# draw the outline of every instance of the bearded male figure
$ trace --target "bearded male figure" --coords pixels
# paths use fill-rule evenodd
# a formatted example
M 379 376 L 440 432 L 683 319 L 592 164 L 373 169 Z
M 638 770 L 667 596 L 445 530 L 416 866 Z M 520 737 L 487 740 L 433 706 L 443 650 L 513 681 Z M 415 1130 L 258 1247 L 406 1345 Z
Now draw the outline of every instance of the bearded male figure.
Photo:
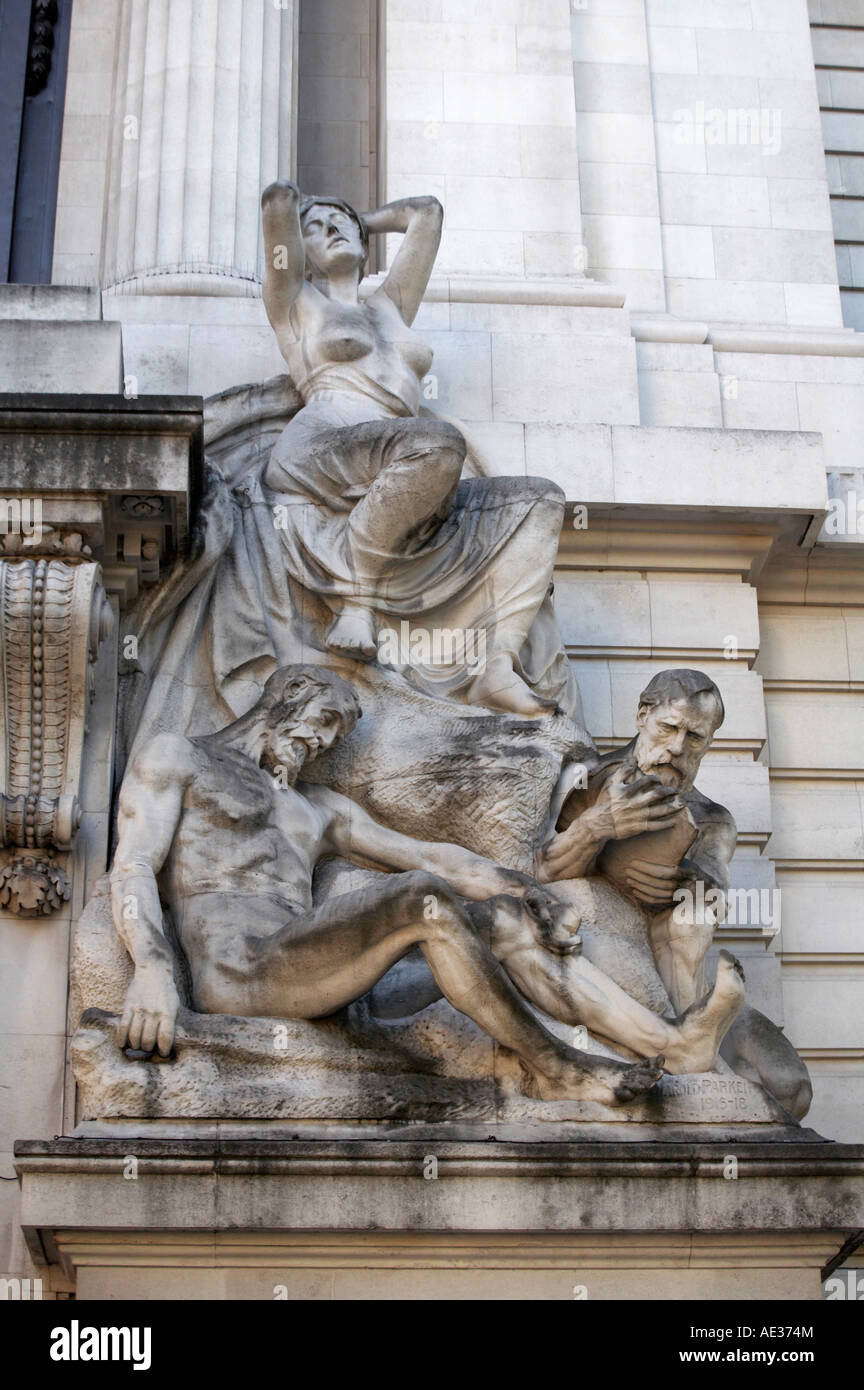
M 669 999 L 676 1010 L 686 1010 L 702 997 L 705 987 L 705 964 L 716 926 L 723 920 L 737 833 L 732 813 L 700 792 L 694 785 L 703 758 L 725 716 L 722 694 L 708 675 L 688 668 L 658 672 L 641 694 L 636 717 L 637 734 L 627 745 L 603 755 L 583 786 L 570 789 L 563 777 L 556 797 L 556 830 L 538 855 L 537 877 L 567 895 L 567 884 L 598 874 L 642 910 L 645 934 Z M 728 1030 L 721 1055 L 738 1073 L 770 1090 L 797 1119 L 806 1113 L 813 1093 L 805 1066 L 775 1023 L 746 1003 Z
M 575 1098 L 621 1104 L 653 1085 L 662 1073 L 662 1056 L 634 1065 L 575 1051 L 545 1027 L 525 1001 L 524 994 L 564 1022 L 586 1021 L 644 1055 L 650 1043 L 668 1044 L 672 1069 L 696 1071 L 708 1066 L 741 1001 L 736 972 L 724 961 L 715 990 L 682 1020 L 658 1019 L 581 958 L 573 912 L 529 877 L 452 844 L 417 841 L 380 825 L 351 800 L 331 790 L 296 781 L 305 762 L 352 729 L 361 712 L 353 689 L 337 675 L 312 666 L 277 669 L 253 709 L 217 734 L 190 738 L 163 735 L 144 745 L 127 772 L 120 801 L 118 845 L 111 877 L 114 923 L 136 966 L 118 1031 L 118 1044 L 169 1055 L 180 1003 L 174 982 L 172 949 L 163 932 L 160 886 L 190 969 L 194 1007 L 198 1012 L 303 1019 L 325 1018 L 364 994 L 416 944 L 421 948 L 441 994 L 499 1043 L 517 1053 L 528 1073 L 531 1093 L 542 1099 Z M 332 854 L 366 868 L 390 871 L 372 885 L 313 906 L 312 879 L 316 862 Z
M 637 734 L 629 744 L 604 755 L 584 786 L 570 792 L 558 816 L 557 833 L 542 851 L 538 877 L 549 882 L 601 872 L 644 908 L 659 972 L 676 1009 L 687 1008 L 704 992 L 704 959 L 717 921 L 723 918 L 722 895 L 729 886 L 729 864 L 736 845 L 736 825 L 728 810 L 700 793 L 693 785 L 703 758 L 726 714 L 720 691 L 710 678 L 695 670 L 679 669 L 657 673 L 640 696 L 636 719 Z M 672 907 L 674 898 L 701 879 L 719 909 L 698 922 Z

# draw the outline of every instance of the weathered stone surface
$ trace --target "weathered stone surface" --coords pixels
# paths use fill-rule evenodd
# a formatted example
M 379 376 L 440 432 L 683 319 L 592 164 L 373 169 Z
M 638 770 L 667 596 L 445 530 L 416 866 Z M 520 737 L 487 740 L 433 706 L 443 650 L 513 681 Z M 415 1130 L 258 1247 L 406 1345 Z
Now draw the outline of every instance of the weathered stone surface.
M 799 1130 L 794 1120 L 760 1087 L 737 1076 L 710 1074 L 663 1078 L 652 1093 L 622 1111 L 595 1101 L 537 1101 L 521 1094 L 518 1064 L 500 1055 L 476 1026 L 441 1000 L 412 1019 L 386 1022 L 371 1017 L 362 1003 L 332 1020 L 310 1023 L 181 1013 L 175 1038 L 176 1059 L 163 1062 L 126 1056 L 115 1045 L 119 1015 L 88 1010 L 75 1036 L 72 1053 L 81 1104 L 78 1134 L 88 1134 L 101 1125 L 144 1136 L 182 1124 L 186 1133 L 206 1135 L 213 1122 L 248 1121 L 269 1134 L 277 1121 L 323 1133 L 334 1123 L 361 1130 L 370 1125 L 433 1126 L 440 1138 L 474 1124 L 499 1127 L 502 1134 L 537 1139 L 552 1131 L 556 1138 L 626 1126 L 632 1139 L 655 1127 L 678 1134 L 694 1126 L 723 1137 L 748 1135 L 763 1125 L 790 1138 Z
M 98 321 L 89 322 L 72 318 L 53 322 L 38 318 L 15 319 L 0 317 L 0 380 L 6 390 L 26 392 L 52 392 L 61 384 L 67 391 L 87 393 L 112 393 L 122 389 L 123 383 L 121 330 L 118 324 Z
M 129 1142 L 105 1137 L 17 1142 L 16 1163 L 24 1183 L 23 1223 L 33 1231 L 59 1224 L 71 1229 L 132 1230 L 344 1230 L 348 1210 L 353 1230 L 529 1231 L 760 1232 L 831 1233 L 830 1252 L 838 1250 L 844 1232 L 864 1219 L 864 1146 L 831 1144 L 808 1136 L 794 1143 L 743 1141 L 735 1147 L 738 1180 L 723 1179 L 723 1145 L 667 1142 L 452 1142 L 437 1146 L 438 1180 L 423 1182 L 423 1166 L 429 1140 L 303 1142 L 233 1139 L 225 1134 L 210 1139 L 141 1139 L 137 1145 L 138 1181 L 119 1181 Z M 341 1201 L 333 1203 L 333 1178 L 340 1179 Z
M 0 288 L 0 320 L 19 320 L 60 322 L 65 321 L 98 321 L 101 317 L 101 298 L 99 290 L 94 286 L 3 284 Z
M 444 839 L 465 845 L 475 852 L 527 873 L 533 872 L 535 847 L 548 819 L 550 801 L 565 761 L 593 760 L 595 754 L 585 732 L 564 717 L 523 720 L 445 704 L 413 690 L 395 700 L 393 683 L 373 668 L 359 668 L 354 681 L 364 713 L 350 737 L 336 745 L 307 767 L 306 780 L 330 786 L 361 804 L 375 818 L 419 839 Z
M 91 1090 L 87 1113 L 234 1114 L 271 1118 L 271 1059 L 255 1019 L 311 1020 L 370 1009 L 372 1033 L 456 1009 L 502 1049 L 501 1085 L 528 1105 L 636 1104 L 667 1068 L 677 1075 L 715 1068 L 719 1043 L 743 1003 L 742 971 L 724 951 L 710 993 L 704 967 L 736 839 L 731 814 L 693 789 L 694 776 L 725 711 L 719 689 L 705 674 L 681 668 L 656 676 L 639 696 L 636 740 L 601 762 L 578 724 L 580 705 L 553 614 L 549 584 L 563 501 L 555 485 L 519 477 L 461 477 L 469 450 L 459 429 L 426 413 L 419 394 L 431 351 L 411 330 L 438 251 L 443 209 L 435 197 L 407 197 L 361 217 L 339 198 L 306 197 L 284 180 L 263 191 L 264 303 L 293 380 L 227 393 L 213 404 L 209 434 L 214 465 L 195 546 L 160 596 L 130 616 L 144 640 L 128 685 L 120 757 L 132 746 L 119 801 L 118 842 L 111 882 L 114 926 L 134 962 L 112 1041 L 178 1062 L 123 1063 L 83 1026 L 75 1043 L 79 1081 Z M 87 987 L 107 983 L 91 927 L 106 905 L 90 903 L 76 947 L 76 1004 L 92 1006 Z M 370 233 L 404 233 L 404 248 L 371 294 L 358 293 Z M 255 1040 L 261 1086 L 233 1084 L 230 1036 Z M 335 856 L 364 869 L 387 869 L 347 891 L 329 871 L 312 884 L 318 861 Z M 672 904 L 693 885 L 719 892 L 720 902 L 705 921 L 692 907 L 683 927 Z M 433 653 L 442 630 L 483 637 L 476 653 Z M 514 386 L 504 392 L 518 419 L 549 417 L 542 401 L 519 405 Z M 575 1026 L 596 1040 L 580 1051 L 567 1031 Z M 491 308 L 487 327 L 502 328 L 502 311 Z M 692 445 L 700 432 L 679 431 L 677 443 Z M 727 452 L 710 439 L 710 466 Z M 439 1039 L 444 1072 L 453 1046 Z M 585 918 L 589 949 L 574 934 Z M 728 1118 L 719 1092 L 712 1116 Z
M 26 391 L 0 394 L 0 466 L 5 490 L 27 493 L 76 492 L 86 493 L 155 491 L 180 494 L 187 499 L 181 536 L 188 530 L 188 500 L 200 487 L 201 441 L 201 401 L 200 397 L 154 396 L 132 399 L 120 394 L 75 394 Z
M 516 1142 L 497 1126 L 484 1126 L 469 1142 L 420 1124 L 408 1134 L 379 1125 L 376 1138 L 334 1134 L 312 1141 L 243 1136 L 223 1123 L 203 1138 L 112 1136 L 18 1143 L 15 1160 L 22 1184 L 21 1222 L 31 1249 L 76 1283 L 80 1297 L 359 1299 L 685 1299 L 821 1298 L 820 1269 L 840 1250 L 848 1230 L 864 1222 L 864 1148 L 829 1144 L 795 1130 L 796 1142 L 770 1142 L 767 1127 L 754 1139 L 682 1142 L 669 1130 L 660 1142 L 609 1132 L 600 1141 Z M 122 1180 L 134 1155 L 136 1181 Z M 734 1153 L 737 1179 L 725 1180 Z

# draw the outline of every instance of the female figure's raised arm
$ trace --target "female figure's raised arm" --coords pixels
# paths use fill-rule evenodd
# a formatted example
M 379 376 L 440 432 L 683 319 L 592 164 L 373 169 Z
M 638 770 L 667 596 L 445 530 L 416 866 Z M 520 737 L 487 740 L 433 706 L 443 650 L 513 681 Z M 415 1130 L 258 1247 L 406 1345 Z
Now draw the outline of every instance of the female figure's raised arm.
M 433 196 L 419 196 L 399 200 L 363 215 L 363 219 L 370 233 L 404 232 L 404 239 L 386 277 L 382 288 L 393 301 L 407 324 L 411 325 L 420 306 L 432 271 L 440 240 L 443 221 L 443 205 Z
M 278 181 L 269 185 L 262 194 L 262 221 L 264 244 L 263 300 L 270 323 L 275 328 L 283 325 L 305 282 L 306 260 L 299 215 L 300 192 L 290 181 Z

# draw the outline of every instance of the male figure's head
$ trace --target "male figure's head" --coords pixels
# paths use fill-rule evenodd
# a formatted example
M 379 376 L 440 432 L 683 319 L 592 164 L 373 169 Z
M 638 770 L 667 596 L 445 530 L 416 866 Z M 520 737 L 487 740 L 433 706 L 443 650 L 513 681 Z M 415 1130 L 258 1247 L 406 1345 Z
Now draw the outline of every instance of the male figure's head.
M 665 784 L 682 792 L 692 788 L 702 759 L 725 715 L 721 694 L 715 683 L 704 673 L 688 669 L 675 669 L 658 673 L 641 694 L 636 721 L 638 733 L 635 748 L 636 761 L 641 771 L 652 775 Z
M 258 701 L 241 722 L 254 729 L 260 765 L 274 773 L 284 768 L 287 780 L 293 782 L 299 776 L 304 763 L 352 731 L 362 713 L 357 695 L 349 684 L 338 675 L 318 666 L 297 664 L 279 668 L 268 679 Z

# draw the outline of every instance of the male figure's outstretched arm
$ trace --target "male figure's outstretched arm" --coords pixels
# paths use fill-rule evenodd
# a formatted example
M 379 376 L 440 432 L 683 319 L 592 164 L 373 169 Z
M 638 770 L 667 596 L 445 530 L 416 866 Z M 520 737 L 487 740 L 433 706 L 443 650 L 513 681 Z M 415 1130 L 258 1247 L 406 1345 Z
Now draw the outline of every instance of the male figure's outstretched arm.
M 418 841 L 380 825 L 359 806 L 342 795 L 320 786 L 303 786 L 302 791 L 329 816 L 324 852 L 336 853 L 363 867 L 387 870 L 421 870 L 446 880 L 445 886 L 465 898 L 487 902 L 484 940 L 523 996 L 563 1023 L 584 1025 L 648 1058 L 668 1050 L 674 1071 L 708 1070 L 715 1062 L 719 1041 L 741 1004 L 743 986 L 731 964 L 723 968 L 714 992 L 686 1022 L 659 1018 L 634 1000 L 579 953 L 578 916 L 564 898 L 517 871 L 509 870 L 462 847 L 447 843 Z M 468 915 L 475 925 L 484 918 L 473 912 Z
M 417 840 L 380 824 L 359 805 L 341 794 L 319 785 L 305 784 L 297 788 L 328 815 L 328 822 L 323 853 L 335 853 L 362 867 L 388 871 L 421 870 L 443 878 L 458 895 L 473 901 L 482 901 L 503 895 L 523 900 L 545 947 L 553 952 L 568 954 L 578 948 L 578 917 L 573 909 L 530 876 L 503 866 L 454 843 Z
M 463 847 L 451 843 L 418 840 L 380 824 L 358 804 L 347 797 L 318 784 L 302 784 L 296 789 L 328 814 L 327 850 L 350 860 L 360 867 L 389 871 L 423 870 L 444 877 L 460 896 L 479 901 L 504 892 L 520 898 L 533 883 L 529 876 L 506 868 Z
M 161 906 L 156 876 L 167 858 L 181 815 L 184 792 L 193 774 L 190 742 L 184 738 L 166 735 L 147 744 L 128 769 L 121 790 L 118 817 L 118 843 L 110 879 L 114 924 L 135 965 L 117 1032 L 118 1045 L 169 1055 L 173 1044 L 175 1021 L 180 1002 L 174 982 L 172 949 L 165 936 Z

